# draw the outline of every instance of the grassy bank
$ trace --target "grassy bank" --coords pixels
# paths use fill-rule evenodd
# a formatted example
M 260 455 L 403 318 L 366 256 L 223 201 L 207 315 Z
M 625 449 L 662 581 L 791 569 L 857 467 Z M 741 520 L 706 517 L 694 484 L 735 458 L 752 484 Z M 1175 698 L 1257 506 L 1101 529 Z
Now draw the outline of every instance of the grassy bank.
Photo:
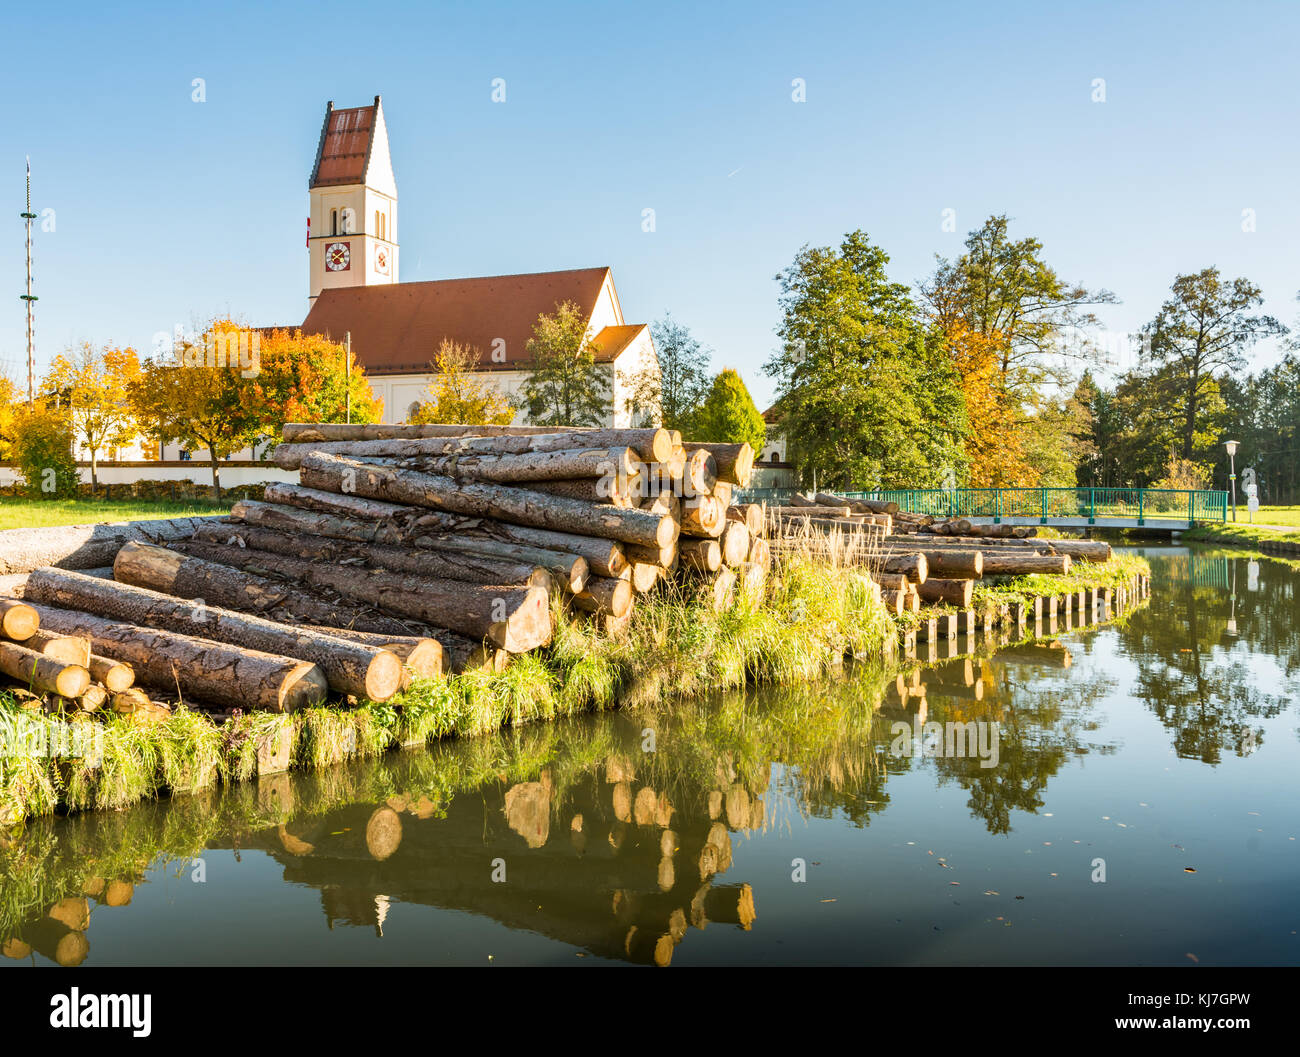
M 210 503 L 199 500 L 188 501 L 108 500 L 99 499 L 33 500 L 7 497 L 0 499 L 0 530 L 157 519 L 191 516 L 204 516 L 229 513 L 229 503 Z
M 61 810 L 115 809 L 168 792 L 191 791 L 252 778 L 259 772 L 259 761 L 282 749 L 294 770 L 318 770 L 347 759 L 374 759 L 397 746 L 489 732 L 614 707 L 655 706 L 764 683 L 801 683 L 841 668 L 846 657 L 879 661 L 897 643 L 898 623 L 885 612 L 865 576 L 795 557 L 771 580 L 763 600 L 743 600 L 719 614 L 681 588 L 640 600 L 628 632 L 615 640 L 595 634 L 591 625 L 559 613 L 552 646 L 518 658 L 504 673 L 471 672 L 444 680 L 420 680 L 393 701 L 350 709 L 323 707 L 288 715 L 257 713 L 239 715 L 217 725 L 205 713 L 180 706 L 161 724 L 142 726 L 128 719 L 62 721 L 60 717 L 26 711 L 12 695 L 0 695 L 0 826 Z M 978 588 L 1005 603 L 1016 597 L 1096 586 L 1117 586 L 1146 567 L 1142 560 L 1125 556 L 1104 565 L 1079 564 L 1069 577 L 1024 577 Z M 22 751 L 21 746 L 52 745 L 58 752 Z M 71 733 L 95 736 L 80 743 Z
M 1264 545 L 1279 545 L 1285 550 L 1300 554 L 1300 532 L 1288 532 L 1269 529 L 1242 522 L 1228 522 L 1222 524 L 1202 525 L 1183 533 L 1181 538 L 1185 541 L 1223 544 L 1259 548 Z

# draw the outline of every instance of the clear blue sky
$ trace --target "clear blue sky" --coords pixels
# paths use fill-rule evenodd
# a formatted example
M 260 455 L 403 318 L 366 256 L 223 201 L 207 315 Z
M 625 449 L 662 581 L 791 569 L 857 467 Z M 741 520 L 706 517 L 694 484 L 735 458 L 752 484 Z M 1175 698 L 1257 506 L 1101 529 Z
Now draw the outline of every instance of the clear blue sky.
M 56 231 L 36 234 L 39 362 L 77 341 L 147 344 L 153 333 L 225 310 L 254 324 L 298 323 L 306 312 L 305 189 L 326 101 L 349 107 L 383 94 L 398 185 L 403 281 L 611 264 L 629 321 L 653 321 L 669 311 L 715 351 L 715 366 L 738 366 L 763 406 L 773 391 L 760 367 L 775 345 L 776 274 L 804 243 L 825 244 L 860 226 L 891 254 L 894 278 L 914 282 L 993 211 L 1011 214 L 1016 235 L 1035 234 L 1062 275 L 1114 290 L 1125 303 L 1105 312 L 1108 327 L 1134 330 L 1153 314 L 1175 273 L 1212 265 L 1262 284 L 1271 312 L 1293 327 L 1300 279 L 1300 119 L 1295 59 L 1300 3 L 607 4 L 503 3 L 277 4 L 50 4 L 33 11 L 26 34 L 11 9 L 1 81 L 8 104 L 0 171 L 9 218 L 0 269 L 9 308 L 0 315 L 0 357 L 14 375 L 25 373 L 22 204 L 24 154 L 33 157 L 35 211 L 55 209 Z M 491 80 L 506 79 L 507 102 L 491 102 Z M 194 77 L 206 79 L 206 103 L 191 102 Z M 957 233 L 941 231 L 943 209 L 956 210 Z M 645 207 L 657 211 L 655 233 L 640 230 Z M 806 80 L 807 102 L 791 101 L 795 77 Z M 1242 209 L 1255 210 L 1257 231 L 1242 232 Z M 1106 102 L 1092 102 L 1094 78 L 1105 79 Z M 1273 346 L 1256 352 L 1257 365 L 1277 358 Z

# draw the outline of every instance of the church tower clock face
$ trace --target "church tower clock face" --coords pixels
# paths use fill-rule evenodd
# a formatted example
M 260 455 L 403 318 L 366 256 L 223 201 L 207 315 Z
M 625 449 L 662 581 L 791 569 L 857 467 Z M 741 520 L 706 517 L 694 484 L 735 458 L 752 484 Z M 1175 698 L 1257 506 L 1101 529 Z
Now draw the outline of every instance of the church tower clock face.
M 350 245 L 346 242 L 335 242 L 328 244 L 325 248 L 325 264 L 327 269 L 332 272 L 350 270 Z

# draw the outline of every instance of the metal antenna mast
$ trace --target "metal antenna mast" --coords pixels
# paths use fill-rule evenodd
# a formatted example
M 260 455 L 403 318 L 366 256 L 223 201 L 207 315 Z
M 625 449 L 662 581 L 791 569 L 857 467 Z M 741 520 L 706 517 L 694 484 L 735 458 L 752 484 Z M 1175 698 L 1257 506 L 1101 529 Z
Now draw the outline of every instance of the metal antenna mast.
M 30 157 L 28 157 L 26 175 L 26 211 L 19 215 L 25 220 L 26 232 L 26 293 L 20 296 L 26 303 L 27 356 L 28 378 L 28 401 L 30 407 L 34 404 L 34 333 L 33 304 L 38 298 L 32 294 L 32 222 L 37 216 L 31 211 L 30 174 Z

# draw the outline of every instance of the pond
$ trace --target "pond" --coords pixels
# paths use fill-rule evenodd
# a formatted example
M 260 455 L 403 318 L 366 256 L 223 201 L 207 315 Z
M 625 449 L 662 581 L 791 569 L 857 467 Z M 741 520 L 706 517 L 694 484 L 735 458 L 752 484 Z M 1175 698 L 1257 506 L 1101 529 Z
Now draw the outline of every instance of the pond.
M 311 775 L 282 776 L 114 812 L 37 821 L 0 843 L 0 933 L 5 965 L 242 964 L 996 964 L 1271 965 L 1300 963 L 1300 819 L 1297 693 L 1300 688 L 1300 565 L 1178 547 L 1151 547 L 1152 598 L 1124 619 L 991 654 L 989 649 L 899 675 L 864 666 L 821 684 L 770 688 L 636 714 L 606 714 L 389 755 Z

